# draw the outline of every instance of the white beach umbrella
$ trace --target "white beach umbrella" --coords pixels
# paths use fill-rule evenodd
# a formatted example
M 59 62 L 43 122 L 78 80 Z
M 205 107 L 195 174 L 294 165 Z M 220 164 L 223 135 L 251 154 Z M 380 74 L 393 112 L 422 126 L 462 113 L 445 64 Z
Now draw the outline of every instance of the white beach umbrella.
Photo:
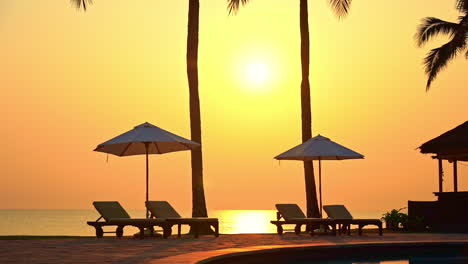
M 365 157 L 358 153 L 339 144 L 332 141 L 328 138 L 318 135 L 299 145 L 275 157 L 275 159 L 280 160 L 299 160 L 304 161 L 319 160 L 319 182 L 320 204 L 320 215 L 322 215 L 322 208 L 321 173 L 321 160 L 334 160 L 357 159 L 362 159 Z
M 98 145 L 94 151 L 107 153 L 122 157 L 123 156 L 139 155 L 144 154 L 146 155 L 146 202 L 149 198 L 148 184 L 149 186 L 149 173 L 148 154 L 161 154 L 178 151 L 195 149 L 195 148 L 200 147 L 200 144 L 169 132 L 147 122 L 146 122 L 137 126 L 133 129 L 107 141 Z

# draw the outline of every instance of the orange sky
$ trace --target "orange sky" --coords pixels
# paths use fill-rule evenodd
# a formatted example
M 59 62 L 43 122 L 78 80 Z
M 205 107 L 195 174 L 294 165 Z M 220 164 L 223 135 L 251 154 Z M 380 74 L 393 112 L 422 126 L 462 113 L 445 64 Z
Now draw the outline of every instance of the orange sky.
M 0 74 L 2 97 L 0 137 L 4 139 L 0 153 L 1 177 L 0 208 L 91 208 L 92 200 L 119 200 L 127 208 L 144 208 L 144 156 L 120 158 L 111 155 L 107 164 L 105 154 L 92 152 L 96 145 L 147 121 L 185 137 L 189 137 L 188 92 L 185 70 L 185 54 L 187 1 L 156 1 L 96 0 L 86 13 L 76 11 L 67 1 L 45 0 L 5 0 L 0 3 L 0 35 L 2 39 Z M 422 143 L 467 120 L 467 63 L 463 56 L 455 60 L 439 76 L 429 93 L 425 92 L 425 77 L 421 63 L 426 52 L 447 39 L 440 38 L 423 48 L 416 47 L 413 37 L 421 18 L 431 16 L 454 21 L 458 16 L 453 1 L 430 0 L 354 1 L 350 16 L 339 22 L 324 1 L 310 1 L 312 107 L 314 136 L 319 133 L 367 156 L 365 160 L 323 162 L 324 204 L 345 203 L 351 210 L 372 211 L 404 207 L 408 200 L 434 199 L 432 192 L 437 190 L 437 163 L 414 149 Z M 206 194 L 208 209 L 272 209 L 277 202 L 293 202 L 304 206 L 304 182 L 301 162 L 275 161 L 272 157 L 300 143 L 300 78 L 298 1 L 270 0 L 255 0 L 235 17 L 227 16 L 225 0 L 201 0 L 199 64 Z M 151 156 L 151 199 L 166 200 L 184 210 L 191 208 L 189 152 Z M 264 64 L 269 72 L 264 82 L 254 83 L 244 71 L 252 64 Z M 459 190 L 468 190 L 468 167 L 459 165 Z M 446 190 L 452 190 L 452 167 L 446 164 Z

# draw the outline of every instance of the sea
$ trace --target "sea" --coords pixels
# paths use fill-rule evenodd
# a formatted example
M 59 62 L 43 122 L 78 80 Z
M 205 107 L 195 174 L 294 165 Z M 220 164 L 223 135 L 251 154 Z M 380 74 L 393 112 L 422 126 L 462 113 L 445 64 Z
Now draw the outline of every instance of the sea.
M 94 210 L 55 209 L 53 210 L 31 209 L 0 209 L 0 236 L 19 235 L 44 236 L 95 236 L 94 228 L 87 225 L 86 221 L 95 221 L 100 215 Z M 219 218 L 220 224 L 220 234 L 227 234 L 271 233 L 276 233 L 276 227 L 269 222 L 276 219 L 276 210 L 213 210 L 209 212 L 209 216 Z M 356 212 L 352 215 L 356 218 L 380 218 L 383 212 Z M 128 213 L 135 218 L 145 218 L 145 210 L 128 210 Z M 138 232 L 138 229 L 131 227 L 126 227 L 124 231 L 126 235 Z M 190 216 L 190 212 L 179 212 L 184 216 Z M 188 231 L 188 227 L 183 226 L 182 232 Z

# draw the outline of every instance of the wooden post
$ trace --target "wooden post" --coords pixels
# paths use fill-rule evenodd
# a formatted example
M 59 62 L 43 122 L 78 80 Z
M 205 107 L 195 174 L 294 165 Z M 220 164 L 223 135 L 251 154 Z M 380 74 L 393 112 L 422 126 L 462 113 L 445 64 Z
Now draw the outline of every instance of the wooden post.
M 439 177 L 439 192 L 443 192 L 443 174 L 442 159 L 438 158 Z
M 146 156 L 146 203 L 149 199 L 149 163 L 148 156 L 149 142 L 145 142 Z M 146 218 L 149 218 L 149 211 L 150 210 L 146 209 Z
M 457 160 L 454 160 L 453 163 L 453 168 L 454 184 L 454 192 L 458 192 L 458 188 L 457 184 L 458 186 L 457 180 L 458 182 L 457 175 Z
M 320 201 L 320 216 L 322 219 L 322 189 L 321 172 L 321 160 L 319 157 L 319 185 Z

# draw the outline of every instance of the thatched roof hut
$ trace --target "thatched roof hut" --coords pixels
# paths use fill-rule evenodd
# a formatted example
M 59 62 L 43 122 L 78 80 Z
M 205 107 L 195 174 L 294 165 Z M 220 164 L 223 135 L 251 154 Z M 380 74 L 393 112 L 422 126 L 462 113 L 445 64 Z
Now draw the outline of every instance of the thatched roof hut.
M 438 158 L 452 161 L 455 160 L 464 161 L 468 161 L 468 121 L 455 128 L 423 144 L 419 147 L 422 154 L 423 153 L 436 153 Z
M 458 192 L 457 167 L 457 161 L 468 161 L 468 121 L 455 128 L 421 145 L 420 148 L 421 153 L 433 153 L 437 155 L 433 158 L 438 158 L 439 170 L 439 192 L 443 192 L 443 175 L 442 160 L 447 160 L 453 163 L 454 188 L 454 192 Z

